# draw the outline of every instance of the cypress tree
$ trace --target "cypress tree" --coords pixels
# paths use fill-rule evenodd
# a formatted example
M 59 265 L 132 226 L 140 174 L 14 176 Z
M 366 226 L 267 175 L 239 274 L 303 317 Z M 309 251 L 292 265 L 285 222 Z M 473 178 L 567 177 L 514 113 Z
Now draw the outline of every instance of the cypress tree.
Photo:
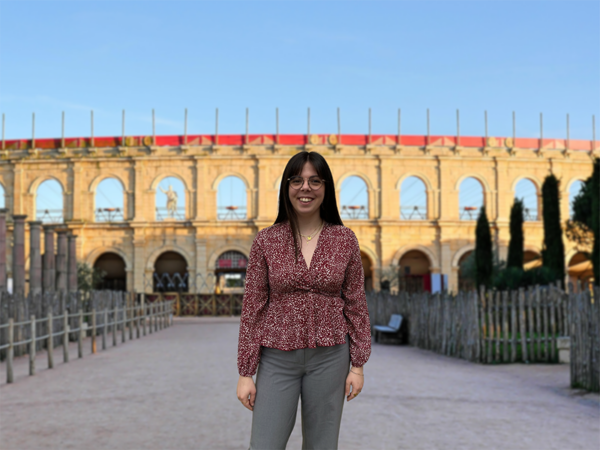
M 592 259 L 594 279 L 594 284 L 600 287 L 600 197 L 600 159 L 596 158 L 594 161 L 594 167 L 591 182 L 591 203 L 592 207 L 591 216 L 591 227 L 594 238 L 592 254 Z
M 544 247 L 542 251 L 543 265 L 552 271 L 557 280 L 564 286 L 565 270 L 565 256 L 560 217 L 559 192 L 559 181 L 552 173 L 545 178 L 542 188 L 543 212 L 544 240 Z
M 489 222 L 487 218 L 485 206 L 482 206 L 480 212 L 477 222 L 476 229 L 475 261 L 476 271 L 476 279 L 477 287 L 483 285 L 486 287 L 491 287 L 493 268 L 493 259 L 492 242 Z
M 523 223 L 523 211 L 524 209 L 523 200 L 515 198 L 511 211 L 510 218 L 510 239 L 508 251 L 507 267 L 515 267 L 521 269 L 523 268 L 524 248 Z

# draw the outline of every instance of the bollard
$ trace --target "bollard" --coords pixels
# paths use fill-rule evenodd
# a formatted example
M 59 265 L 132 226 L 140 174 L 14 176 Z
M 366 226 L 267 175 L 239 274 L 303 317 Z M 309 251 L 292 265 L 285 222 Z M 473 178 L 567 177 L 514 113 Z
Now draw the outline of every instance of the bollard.
M 35 375 L 35 367 L 36 345 L 36 320 L 35 315 L 31 315 L 30 319 L 31 323 L 31 337 L 29 345 L 29 375 L 31 376 Z
M 158 332 L 159 328 L 158 327 L 158 323 L 160 308 L 160 304 L 161 303 L 157 304 L 155 309 L 154 310 L 154 331 L 157 332 Z
M 118 309 L 115 307 L 112 311 L 113 320 L 112 325 L 112 334 L 113 346 L 117 346 L 117 339 L 116 334 L 117 328 L 117 313 Z
M 106 336 L 108 323 L 107 318 L 108 320 L 108 313 L 106 307 L 104 310 L 103 324 L 102 341 L 102 349 L 106 351 Z
M 79 323 L 78 344 L 78 358 L 83 358 L 83 313 L 82 309 L 79 309 Z
M 7 362 L 7 383 L 13 383 L 14 379 L 13 367 L 14 345 L 14 319 L 10 317 L 9 321 L 8 334 Z
M 91 348 L 92 354 L 96 354 L 96 311 L 94 308 L 92 311 L 92 327 L 91 344 Z
M 69 326 L 68 319 L 69 319 L 67 310 L 65 309 L 63 312 L 63 359 L 65 363 L 68 363 L 69 359 L 68 347 L 69 335 Z
M 140 337 L 140 308 L 138 305 L 136 308 L 135 306 L 136 325 L 136 338 L 139 339 Z
M 52 369 L 54 365 L 53 360 L 53 318 L 52 313 L 48 313 L 48 336 L 47 341 L 48 363 L 48 369 Z

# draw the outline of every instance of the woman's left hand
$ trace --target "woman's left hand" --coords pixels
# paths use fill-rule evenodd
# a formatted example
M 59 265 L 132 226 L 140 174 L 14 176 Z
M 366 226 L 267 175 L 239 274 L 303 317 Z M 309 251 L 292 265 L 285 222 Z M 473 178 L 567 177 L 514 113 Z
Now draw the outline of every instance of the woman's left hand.
M 345 388 L 345 394 L 348 402 L 349 401 L 356 397 L 361 391 L 363 387 L 364 383 L 363 368 L 356 368 L 352 367 L 346 379 Z

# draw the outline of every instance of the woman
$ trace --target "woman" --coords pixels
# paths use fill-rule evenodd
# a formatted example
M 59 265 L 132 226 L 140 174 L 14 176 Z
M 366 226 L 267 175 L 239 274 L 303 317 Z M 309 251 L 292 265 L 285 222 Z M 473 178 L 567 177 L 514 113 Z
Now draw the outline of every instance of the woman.
M 240 376 L 237 388 L 238 399 L 253 413 L 250 449 L 284 449 L 294 426 L 299 396 L 302 400 L 302 421 L 303 449 L 337 449 L 344 395 L 348 401 L 360 394 L 364 381 L 363 366 L 369 358 L 371 349 L 370 327 L 364 287 L 364 276 L 358 241 L 351 230 L 343 226 L 337 207 L 332 174 L 324 158 L 316 152 L 301 152 L 291 158 L 284 171 L 280 188 L 279 212 L 275 224 L 257 233 L 250 252 L 239 334 L 238 367 Z M 252 378 L 259 366 L 255 385 Z

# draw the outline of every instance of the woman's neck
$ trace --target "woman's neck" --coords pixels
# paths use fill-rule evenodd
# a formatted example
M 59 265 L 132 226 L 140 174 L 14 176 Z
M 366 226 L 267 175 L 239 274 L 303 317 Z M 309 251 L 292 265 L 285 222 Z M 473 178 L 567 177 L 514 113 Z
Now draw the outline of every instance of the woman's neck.
M 302 234 L 308 234 L 315 231 L 316 229 L 320 227 L 323 222 L 319 214 L 315 214 L 308 217 L 303 217 L 299 216 L 297 217 L 298 221 L 299 232 Z

